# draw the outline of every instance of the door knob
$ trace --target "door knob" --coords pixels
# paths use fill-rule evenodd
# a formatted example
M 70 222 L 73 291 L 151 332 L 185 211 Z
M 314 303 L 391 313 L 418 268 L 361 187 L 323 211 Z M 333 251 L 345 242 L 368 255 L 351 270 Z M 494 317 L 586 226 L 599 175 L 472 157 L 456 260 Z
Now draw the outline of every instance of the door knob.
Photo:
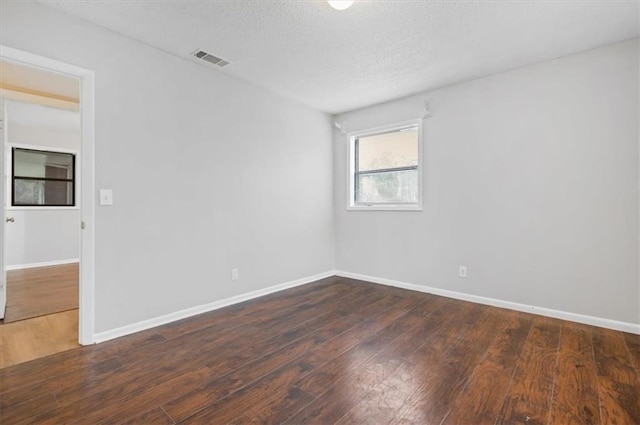
M 6 217 L 6 222 L 13 222 L 11 223 L 15 222 L 15 218 L 13 217 Z

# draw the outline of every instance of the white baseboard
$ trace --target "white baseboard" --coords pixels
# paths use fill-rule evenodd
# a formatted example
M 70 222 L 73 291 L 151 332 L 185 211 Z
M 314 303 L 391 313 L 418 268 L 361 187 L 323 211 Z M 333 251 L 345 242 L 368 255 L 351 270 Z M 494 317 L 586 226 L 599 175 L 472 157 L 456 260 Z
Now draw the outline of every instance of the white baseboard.
M 540 307 L 485 297 L 437 288 L 392 280 L 343 271 L 336 271 L 337 276 L 349 278 L 426 293 L 487 305 L 540 315 L 580 323 L 616 330 L 636 334 L 640 334 L 640 324 L 619 321 Z
M 239 295 L 199 306 L 193 307 L 135 323 L 107 331 L 96 333 L 93 340 L 98 343 L 124 336 L 193 316 L 211 311 L 283 290 L 299 286 L 336 275 L 336 271 L 328 271 L 281 284 Z
M 591 316 L 584 315 L 501 300 L 453 291 L 370 276 L 343 271 L 328 271 L 322 273 L 228 298 L 199 306 L 193 307 L 95 334 L 93 339 L 98 343 L 124 336 L 211 311 L 283 290 L 306 284 L 332 276 L 337 276 L 349 278 L 411 290 L 467 301 L 555 318 L 632 333 L 640 335 L 640 324 L 636 324 Z
M 4 270 L 16 270 L 32 268 L 52 266 L 70 264 L 75 263 L 79 263 L 79 258 L 73 258 L 75 259 L 70 259 L 53 261 L 34 263 L 6 266 Z

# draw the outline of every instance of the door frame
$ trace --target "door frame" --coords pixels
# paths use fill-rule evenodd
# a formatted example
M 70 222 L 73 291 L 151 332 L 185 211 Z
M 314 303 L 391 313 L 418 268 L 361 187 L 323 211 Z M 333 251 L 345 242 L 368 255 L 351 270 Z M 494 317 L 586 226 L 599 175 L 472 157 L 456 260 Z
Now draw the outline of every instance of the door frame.
M 80 345 L 89 345 L 95 343 L 95 316 L 94 312 L 95 300 L 95 219 L 94 205 L 95 189 L 94 166 L 95 139 L 94 132 L 94 102 L 95 78 L 94 71 L 16 49 L 0 44 L 0 59 L 16 62 L 29 66 L 70 75 L 78 78 L 80 82 L 81 145 L 81 152 L 80 189 L 80 205 L 82 225 L 80 240 L 79 308 L 79 328 L 78 337 Z M 0 167 L 5 168 L 4 162 Z
M 7 293 L 7 286 L 6 277 L 7 277 L 5 261 L 6 245 L 6 240 L 4 236 L 6 229 L 5 213 L 6 211 L 6 191 L 3 189 L 6 188 L 7 170 L 4 169 L 6 149 L 7 120 L 7 114 L 4 99 L 0 98 L 0 112 L 2 125 L 0 131 L 0 165 L 0 177 L 2 181 L 3 192 L 0 201 L 0 317 L 4 319 L 6 315 Z

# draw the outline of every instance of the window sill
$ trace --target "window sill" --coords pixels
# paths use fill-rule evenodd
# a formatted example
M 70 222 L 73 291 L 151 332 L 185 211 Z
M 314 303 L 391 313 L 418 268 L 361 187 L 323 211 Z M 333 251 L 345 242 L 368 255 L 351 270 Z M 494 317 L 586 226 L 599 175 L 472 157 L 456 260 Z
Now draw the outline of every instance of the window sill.
M 347 211 L 398 211 L 419 212 L 423 210 L 422 205 L 391 205 L 393 204 L 385 205 L 380 205 L 375 204 L 371 205 L 353 205 L 347 206 Z
M 78 210 L 81 208 L 78 206 L 66 206 L 68 207 L 62 206 L 11 206 L 6 208 L 7 211 L 31 211 L 54 210 Z

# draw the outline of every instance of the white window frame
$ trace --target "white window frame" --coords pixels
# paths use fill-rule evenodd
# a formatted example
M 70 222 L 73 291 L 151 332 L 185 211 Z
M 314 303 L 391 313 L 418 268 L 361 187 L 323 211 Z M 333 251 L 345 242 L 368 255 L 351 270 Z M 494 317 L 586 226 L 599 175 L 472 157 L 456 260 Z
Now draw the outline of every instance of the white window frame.
M 423 205 L 423 134 L 422 119 L 416 119 L 363 130 L 351 132 L 347 134 L 348 141 L 347 146 L 348 171 L 347 182 L 347 210 L 356 211 L 423 211 Z M 418 131 L 418 165 L 417 169 L 418 181 L 418 202 L 409 204 L 403 203 L 355 203 L 355 140 L 360 137 L 370 136 L 376 134 L 392 132 L 417 125 Z

